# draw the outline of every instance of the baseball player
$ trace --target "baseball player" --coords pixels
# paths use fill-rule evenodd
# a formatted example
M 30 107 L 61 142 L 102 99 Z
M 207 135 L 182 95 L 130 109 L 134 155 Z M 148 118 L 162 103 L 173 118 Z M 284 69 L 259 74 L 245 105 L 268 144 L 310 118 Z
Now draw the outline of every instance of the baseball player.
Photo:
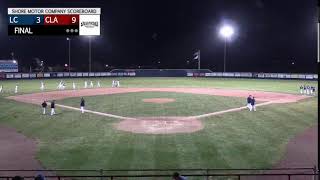
M 115 87 L 115 80 L 112 80 L 112 87 Z
M 117 87 L 120 87 L 120 81 L 117 80 L 116 83 Z
M 100 85 L 100 81 L 97 81 L 97 87 L 100 88 L 101 86 Z
M 247 98 L 247 107 L 249 110 L 250 112 L 252 109 L 252 104 L 251 106 L 252 97 L 250 94 Z
M 300 94 L 303 94 L 303 86 L 301 84 L 300 89 Z
M 307 84 L 306 89 L 307 95 L 311 94 L 310 93 L 310 86 L 308 85 Z
M 253 110 L 254 111 L 256 111 L 255 102 L 255 97 L 252 97 L 251 102 L 251 108 L 250 112 L 251 111 Z
M 93 88 L 94 87 L 93 82 L 94 81 L 90 81 L 90 88 Z
M 76 89 L 76 85 L 73 81 L 72 86 L 74 91 Z
M 80 105 L 81 113 L 84 113 L 85 101 L 82 97 L 81 100 Z
M 86 80 L 84 83 L 84 88 L 87 88 L 88 85 Z
M 18 93 L 18 84 L 16 84 L 14 93 Z
M 51 103 L 51 116 L 55 114 L 55 100 L 52 100 Z
M 66 86 L 66 84 L 63 80 L 62 84 L 61 89 L 64 90 Z
M 2 93 L 3 89 L 3 85 L 1 85 L 0 88 L 0 93 Z
M 44 116 L 46 114 L 46 110 L 47 104 L 45 100 L 41 105 L 42 105 L 43 113 Z
M 41 83 L 40 88 L 41 91 L 43 91 L 45 87 L 44 84 L 44 82 L 43 81 L 39 82 Z
M 307 92 L 306 87 L 306 85 L 303 85 L 304 94 L 308 93 Z
M 62 80 L 61 80 L 58 85 L 57 88 L 58 89 L 60 90 L 62 87 Z
M 311 86 L 311 94 L 314 95 L 315 95 L 315 87 L 313 86 Z

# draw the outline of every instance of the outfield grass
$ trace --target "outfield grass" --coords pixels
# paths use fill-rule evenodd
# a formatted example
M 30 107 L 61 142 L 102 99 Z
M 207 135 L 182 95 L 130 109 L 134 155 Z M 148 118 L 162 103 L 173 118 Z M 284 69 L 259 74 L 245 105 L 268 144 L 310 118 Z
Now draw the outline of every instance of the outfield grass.
M 116 78 L 119 80 L 122 87 L 197 87 L 220 88 L 252 90 L 270 91 L 290 93 L 295 94 L 299 93 L 299 89 L 300 85 L 306 84 L 311 85 L 318 87 L 317 81 L 291 80 L 279 80 L 257 79 L 248 79 L 214 78 L 147 78 L 138 78 Z M 25 93 L 40 92 L 40 80 L 7 80 L 5 81 L 0 81 L 0 85 L 3 85 L 4 89 L 7 93 L 0 94 L 0 96 L 7 96 L 13 94 L 15 85 L 18 84 L 19 86 L 19 93 Z M 64 79 L 67 85 L 67 89 L 72 89 L 72 82 L 74 82 L 81 88 L 83 88 L 85 80 L 91 80 L 88 78 L 77 78 L 73 79 Z M 45 82 L 47 91 L 56 90 L 58 84 L 61 79 L 44 79 L 43 81 Z M 111 87 L 111 85 L 113 78 L 90 78 L 96 83 L 99 79 L 102 87 Z
M 86 103 L 86 109 L 101 112 L 110 113 L 116 115 L 132 117 L 143 117 L 166 116 L 191 116 L 204 114 L 223 110 L 245 106 L 246 104 L 246 99 L 235 97 L 228 97 L 207 95 L 183 93 L 163 92 L 139 92 L 135 93 L 126 93 L 85 97 Z M 147 98 L 169 98 L 177 100 L 174 102 L 162 104 L 148 103 L 141 101 Z M 61 104 L 79 108 L 80 102 L 80 97 L 75 98 L 70 98 L 57 101 L 58 104 Z

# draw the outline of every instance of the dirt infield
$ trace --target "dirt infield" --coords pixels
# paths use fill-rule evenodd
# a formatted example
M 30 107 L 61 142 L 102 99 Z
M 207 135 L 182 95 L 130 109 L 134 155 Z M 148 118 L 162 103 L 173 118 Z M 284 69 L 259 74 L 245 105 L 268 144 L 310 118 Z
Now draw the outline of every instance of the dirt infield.
M 160 104 L 164 104 L 172 102 L 175 102 L 175 99 L 169 98 L 150 98 L 146 99 L 142 99 L 143 102 L 152 103 Z
M 170 92 L 185 93 L 200 94 L 221 96 L 234 97 L 239 97 L 246 98 L 249 94 L 254 95 L 257 101 L 272 101 L 275 103 L 284 103 L 295 102 L 302 99 L 307 98 L 308 96 L 288 94 L 282 93 L 268 92 L 258 91 L 238 90 L 224 89 L 202 88 L 97 88 L 95 89 L 94 88 L 90 89 L 72 90 L 44 92 L 30 94 L 26 94 L 14 96 L 7 97 L 8 99 L 12 99 L 17 101 L 36 104 L 40 104 L 44 100 L 51 100 L 55 99 L 56 100 L 74 97 L 90 96 L 101 95 L 116 94 L 120 93 L 141 92 Z
M 130 119 L 119 122 L 121 123 L 116 124 L 116 129 L 125 131 L 129 132 L 147 134 L 166 134 L 185 133 L 189 133 L 198 131 L 204 128 L 200 120 L 195 119 L 179 117 L 144 117 L 142 118 L 138 118 L 135 120 L 130 120 Z
M 309 96 L 294 95 L 290 94 L 256 91 L 234 90 L 224 89 L 202 88 L 97 88 L 95 89 L 69 90 L 29 94 L 7 97 L 7 98 L 22 102 L 37 104 L 39 105 L 43 100 L 56 100 L 74 97 L 101 95 L 136 92 L 171 92 L 184 93 L 199 94 L 234 97 L 243 97 L 245 103 L 246 97 L 250 94 L 255 96 L 257 101 L 266 101 L 263 103 L 256 106 L 271 104 L 269 103 L 282 103 L 295 102 L 301 99 L 307 98 Z M 125 117 L 106 113 L 87 110 L 88 112 L 104 116 L 116 118 L 124 120 L 118 124 L 116 128 L 120 130 L 129 131 L 133 133 L 146 133 L 157 134 L 194 132 L 200 130 L 202 126 L 200 120 L 199 122 L 195 119 L 241 110 L 246 108 L 244 107 L 240 107 L 227 110 L 205 114 L 197 116 L 183 117 L 171 119 L 170 121 L 163 120 L 170 117 L 151 117 L 147 119 L 132 117 Z M 150 99 L 143 99 L 144 102 L 149 102 L 162 104 L 163 103 L 173 102 L 175 99 L 163 98 L 152 98 Z M 57 106 L 75 110 L 79 110 L 78 108 L 57 104 Z M 186 125 L 186 118 L 193 123 L 191 126 Z M 184 126 L 183 126 L 178 124 L 185 124 Z M 180 127 L 185 127 L 184 130 Z
M 17 132 L 15 129 L 4 126 L 0 126 L 0 169 L 42 169 L 40 163 L 35 159 L 35 155 L 37 150 L 37 145 L 36 141 L 25 136 Z M 26 174 L 21 172 L 1 172 L 0 170 L 0 175 L 9 175 Z M 35 175 L 34 173 L 30 173 L 27 175 Z

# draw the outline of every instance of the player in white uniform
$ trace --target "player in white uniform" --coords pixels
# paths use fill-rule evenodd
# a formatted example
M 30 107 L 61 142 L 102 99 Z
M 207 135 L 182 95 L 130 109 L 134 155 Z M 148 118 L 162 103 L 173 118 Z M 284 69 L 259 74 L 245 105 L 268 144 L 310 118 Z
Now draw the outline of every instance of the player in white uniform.
M 57 88 L 58 89 L 60 90 L 62 87 L 62 80 L 61 80 L 58 85 Z
M 18 84 L 16 84 L 14 93 L 18 93 Z
M 90 88 L 93 88 L 94 87 L 93 82 L 94 81 L 90 81 Z
M 40 89 L 42 92 L 45 88 L 44 83 L 45 82 L 41 81 Z
M 100 85 L 100 81 L 97 81 L 97 87 L 100 88 L 101 86 Z
M 73 81 L 72 86 L 74 91 L 76 89 L 76 85 Z
M 84 88 L 87 88 L 88 85 L 86 80 L 84 83 Z
M 0 93 L 2 93 L 3 89 L 3 85 L 1 85 L 0 88 Z

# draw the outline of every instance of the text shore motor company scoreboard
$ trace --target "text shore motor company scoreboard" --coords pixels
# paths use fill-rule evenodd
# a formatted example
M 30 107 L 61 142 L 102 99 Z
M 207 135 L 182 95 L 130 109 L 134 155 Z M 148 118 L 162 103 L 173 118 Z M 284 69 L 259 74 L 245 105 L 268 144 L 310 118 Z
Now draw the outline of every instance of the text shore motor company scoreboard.
M 19 36 L 46 35 L 44 36 L 58 35 L 73 36 L 82 35 L 91 36 L 100 35 L 100 20 L 101 8 L 8 8 L 8 35 L 13 36 Z

